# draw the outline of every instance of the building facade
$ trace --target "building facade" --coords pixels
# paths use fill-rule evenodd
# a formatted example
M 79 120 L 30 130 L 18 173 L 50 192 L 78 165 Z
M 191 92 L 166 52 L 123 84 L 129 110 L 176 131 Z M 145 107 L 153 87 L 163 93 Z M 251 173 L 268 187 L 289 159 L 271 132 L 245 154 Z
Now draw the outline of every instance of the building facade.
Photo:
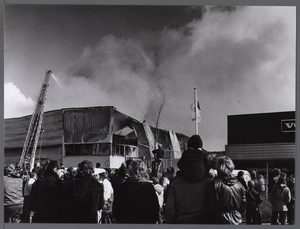
M 289 175 L 295 173 L 295 131 L 296 127 L 295 116 L 295 111 L 288 111 L 286 112 L 266 113 L 256 114 L 234 115 L 228 116 L 228 143 L 225 147 L 225 155 L 229 156 L 234 162 L 237 169 L 244 169 L 249 170 L 253 169 L 263 174 L 269 179 L 274 168 L 280 168 L 281 170 Z
M 150 145 L 150 141 L 145 132 L 145 123 L 136 120 L 120 112 L 115 108 L 111 106 L 106 106 L 102 107 L 70 108 L 44 112 L 44 116 L 43 131 L 39 140 L 36 155 L 36 160 L 41 161 L 46 159 L 59 160 L 67 167 L 76 165 L 83 160 L 90 160 L 95 164 L 99 161 L 102 168 L 119 168 L 122 162 L 130 157 L 143 159 L 149 165 L 153 156 Z M 4 137 L 5 147 L 4 151 L 5 159 L 5 164 L 10 163 L 16 163 L 19 161 L 31 117 L 31 115 L 18 118 L 5 119 L 5 130 Z M 158 133 L 157 137 L 158 141 L 166 153 L 166 162 L 174 160 L 174 145 L 170 137 L 170 130 L 155 129 L 151 127 L 153 133 Z M 179 133 L 175 133 L 182 151 L 186 149 L 188 137 Z

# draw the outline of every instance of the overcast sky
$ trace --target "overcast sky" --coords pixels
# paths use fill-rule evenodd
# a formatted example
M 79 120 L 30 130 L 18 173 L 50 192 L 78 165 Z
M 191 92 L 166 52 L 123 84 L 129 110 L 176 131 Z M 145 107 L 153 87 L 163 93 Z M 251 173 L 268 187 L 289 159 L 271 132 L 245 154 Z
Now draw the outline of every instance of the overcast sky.
M 55 77 L 50 80 L 45 110 L 51 110 L 72 107 L 103 106 L 110 105 L 115 106 L 119 111 L 142 121 L 147 110 L 149 100 L 148 91 L 155 90 L 155 82 L 160 85 L 168 100 L 162 112 L 160 128 L 173 130 L 191 136 L 194 132 L 194 124 L 191 120 L 191 105 L 194 99 L 193 88 L 196 86 L 202 112 L 202 120 L 199 124 L 199 133 L 203 140 L 205 150 L 224 150 L 227 143 L 227 115 L 285 111 L 295 111 L 295 96 L 296 78 L 295 74 L 296 30 L 296 7 L 270 6 L 219 8 L 221 7 L 127 6 L 85 6 L 7 5 L 5 9 L 4 104 L 4 118 L 19 117 L 32 114 L 46 71 L 51 69 Z

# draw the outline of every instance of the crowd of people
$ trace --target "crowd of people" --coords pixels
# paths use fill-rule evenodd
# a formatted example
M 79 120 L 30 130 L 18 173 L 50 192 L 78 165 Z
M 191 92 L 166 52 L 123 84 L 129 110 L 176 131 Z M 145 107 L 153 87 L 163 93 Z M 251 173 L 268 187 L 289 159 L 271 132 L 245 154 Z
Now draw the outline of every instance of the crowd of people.
M 5 223 L 105 223 L 138 224 L 227 224 L 240 225 L 246 218 L 246 224 L 262 224 L 260 205 L 265 199 L 272 204 L 272 224 L 294 224 L 295 193 L 294 191 L 295 179 L 293 175 L 289 176 L 278 169 L 273 169 L 276 173 L 267 186 L 264 178 L 254 170 L 250 171 L 251 180 L 245 181 L 243 171 L 239 172 L 237 176 L 233 175 L 234 165 L 233 161 L 227 156 L 219 156 L 214 161 L 210 160 L 202 148 L 203 144 L 199 135 L 193 135 L 188 142 L 188 149 L 184 151 L 177 165 L 179 169 L 176 173 L 172 166 L 165 171 L 158 170 L 154 172 L 140 159 L 129 159 L 116 170 L 108 169 L 97 173 L 91 161 L 85 160 L 78 164 L 77 168 L 64 168 L 60 161 L 48 160 L 42 166 L 37 166 L 28 174 L 23 172 L 15 165 L 9 164 L 4 167 L 4 205 Z M 267 197 L 267 187 L 270 191 Z

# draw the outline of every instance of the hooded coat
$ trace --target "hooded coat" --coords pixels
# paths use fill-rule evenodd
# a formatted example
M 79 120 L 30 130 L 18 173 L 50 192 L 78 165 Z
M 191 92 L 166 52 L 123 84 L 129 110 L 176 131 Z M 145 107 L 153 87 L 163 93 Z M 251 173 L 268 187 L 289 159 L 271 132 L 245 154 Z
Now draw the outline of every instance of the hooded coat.
M 209 178 L 205 178 L 200 181 L 194 182 L 189 182 L 180 177 L 175 179 L 171 186 L 166 205 L 165 210 L 165 216 L 167 223 L 178 224 L 198 224 L 205 223 L 206 215 L 205 203 L 206 195 L 207 188 L 211 181 Z
M 226 177 L 216 177 L 208 187 L 207 198 L 206 197 L 207 213 L 208 211 L 210 216 L 208 219 L 208 223 L 217 224 L 229 224 L 238 225 L 242 223 L 242 217 L 241 212 L 244 212 L 246 205 L 246 193 L 245 189 L 241 183 L 234 177 L 224 178 Z

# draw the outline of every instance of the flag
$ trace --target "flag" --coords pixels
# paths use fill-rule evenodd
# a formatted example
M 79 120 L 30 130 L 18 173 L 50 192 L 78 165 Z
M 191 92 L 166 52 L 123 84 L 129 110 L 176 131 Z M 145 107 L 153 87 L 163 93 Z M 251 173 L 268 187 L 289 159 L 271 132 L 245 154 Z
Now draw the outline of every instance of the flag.
M 171 141 L 173 153 L 173 158 L 170 159 L 177 159 L 181 158 L 182 154 L 181 153 L 181 149 L 180 144 L 179 142 L 176 134 L 175 131 L 171 130 L 169 130 L 169 134 Z
M 198 100 L 197 102 L 197 106 L 195 110 L 195 103 L 193 103 L 191 107 L 193 111 L 192 116 L 192 121 L 195 121 L 197 118 L 197 122 L 201 122 L 202 119 L 201 114 L 200 102 Z M 195 114 L 196 111 L 196 115 Z M 196 118 L 194 117 L 196 116 Z

